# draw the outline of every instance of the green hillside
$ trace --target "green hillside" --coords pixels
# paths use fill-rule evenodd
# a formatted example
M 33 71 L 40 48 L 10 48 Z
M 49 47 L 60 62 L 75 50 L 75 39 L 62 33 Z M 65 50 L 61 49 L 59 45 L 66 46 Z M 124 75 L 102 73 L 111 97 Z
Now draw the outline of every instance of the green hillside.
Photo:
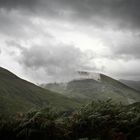
M 85 101 L 98 100 L 104 100 L 111 99 L 116 102 L 121 102 L 125 104 L 130 104 L 135 102 L 140 101 L 140 93 L 137 91 L 125 85 L 120 82 L 105 75 L 101 74 L 100 75 L 100 80 L 96 80 L 88 78 L 82 79 L 76 79 L 71 81 L 67 83 L 55 83 L 43 85 L 41 86 L 52 91 L 56 91 L 62 94 L 72 98 L 76 98 L 76 99 Z
M 0 67 L 0 113 L 11 113 L 27 111 L 33 108 L 36 108 L 45 107 L 49 105 L 53 106 L 61 110 L 62 109 L 75 108 L 80 106 L 80 103 L 79 103 L 60 94 L 55 93 L 37 86 L 18 77 L 12 73 L 5 69 Z
M 133 88 L 139 91 L 140 91 L 140 81 L 138 81 L 126 80 L 120 79 L 122 80 L 118 80 L 128 86 Z

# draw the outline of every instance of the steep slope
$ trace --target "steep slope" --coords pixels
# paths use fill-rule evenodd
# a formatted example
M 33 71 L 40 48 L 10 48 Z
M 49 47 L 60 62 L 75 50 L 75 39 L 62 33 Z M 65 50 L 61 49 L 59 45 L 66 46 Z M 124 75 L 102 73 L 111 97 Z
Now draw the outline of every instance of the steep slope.
M 120 79 L 122 80 L 118 80 L 128 86 L 140 91 L 140 81 L 138 81 L 126 80 Z
M 85 73 L 83 74 L 89 76 L 82 76 L 82 78 L 72 80 L 72 81 L 65 83 L 45 84 L 41 86 L 52 91 L 56 91 L 60 93 L 69 97 L 74 98 L 85 101 L 96 100 L 104 100 L 111 99 L 116 102 L 121 102 L 125 104 L 130 104 L 135 102 L 140 101 L 140 93 L 139 93 L 135 90 L 127 86 L 116 80 L 102 74 L 99 74 L 95 76 L 91 74 Z M 97 78 L 94 78 L 95 77 Z
M 44 107 L 50 105 L 58 108 L 59 109 L 74 108 L 79 106 L 81 104 L 77 102 L 62 95 L 49 91 L 37 86 L 18 77 L 12 73 L 5 69 L 0 67 L 0 114 L 3 113 L 13 113 L 18 112 L 27 111 L 33 108 L 37 108 Z

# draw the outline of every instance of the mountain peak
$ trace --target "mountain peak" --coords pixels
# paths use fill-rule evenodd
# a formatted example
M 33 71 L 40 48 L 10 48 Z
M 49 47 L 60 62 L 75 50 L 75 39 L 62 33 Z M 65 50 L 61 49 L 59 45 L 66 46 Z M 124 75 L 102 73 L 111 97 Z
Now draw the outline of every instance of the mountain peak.
M 111 99 L 115 102 L 118 103 L 129 104 L 140 101 L 140 99 L 139 92 L 133 89 L 114 79 L 110 77 L 103 74 L 91 72 L 83 71 L 77 71 L 77 75 L 70 81 L 66 83 L 48 84 L 41 86 L 52 91 L 58 92 L 62 94 L 71 98 L 75 98 L 75 99 L 84 101 L 101 100 L 106 100 Z
M 87 71 L 78 71 L 78 75 L 77 79 L 92 79 L 98 81 L 102 80 L 101 79 L 100 73 L 98 73 Z

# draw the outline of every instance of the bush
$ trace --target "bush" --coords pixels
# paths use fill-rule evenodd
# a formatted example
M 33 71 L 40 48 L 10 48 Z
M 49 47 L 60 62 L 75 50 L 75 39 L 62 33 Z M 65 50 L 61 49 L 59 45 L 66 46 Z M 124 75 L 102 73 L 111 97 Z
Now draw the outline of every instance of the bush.
M 6 118 L 0 117 L 0 139 L 5 140 L 9 139 L 18 140 L 40 140 L 38 139 L 45 140 L 80 140 L 84 139 L 95 140 L 119 140 L 117 139 L 124 140 L 135 140 L 140 139 L 140 114 L 139 103 L 128 106 L 126 106 L 119 104 L 115 104 L 110 100 L 105 102 L 101 101 L 97 102 L 93 102 L 83 107 L 79 110 L 69 113 L 62 112 L 58 112 L 54 109 L 49 107 L 44 109 L 40 110 L 31 111 L 25 114 L 12 117 Z

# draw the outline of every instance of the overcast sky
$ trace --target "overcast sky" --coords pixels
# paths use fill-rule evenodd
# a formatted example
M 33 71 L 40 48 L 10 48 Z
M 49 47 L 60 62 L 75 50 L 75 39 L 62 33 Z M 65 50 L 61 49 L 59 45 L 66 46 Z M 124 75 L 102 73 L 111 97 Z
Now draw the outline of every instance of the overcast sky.
M 58 81 L 65 77 L 72 76 L 73 73 L 78 70 L 86 70 L 103 73 L 118 79 L 123 79 L 140 80 L 140 0 L 0 0 L 0 66 L 5 67 L 19 76 L 30 81 L 37 83 Z

